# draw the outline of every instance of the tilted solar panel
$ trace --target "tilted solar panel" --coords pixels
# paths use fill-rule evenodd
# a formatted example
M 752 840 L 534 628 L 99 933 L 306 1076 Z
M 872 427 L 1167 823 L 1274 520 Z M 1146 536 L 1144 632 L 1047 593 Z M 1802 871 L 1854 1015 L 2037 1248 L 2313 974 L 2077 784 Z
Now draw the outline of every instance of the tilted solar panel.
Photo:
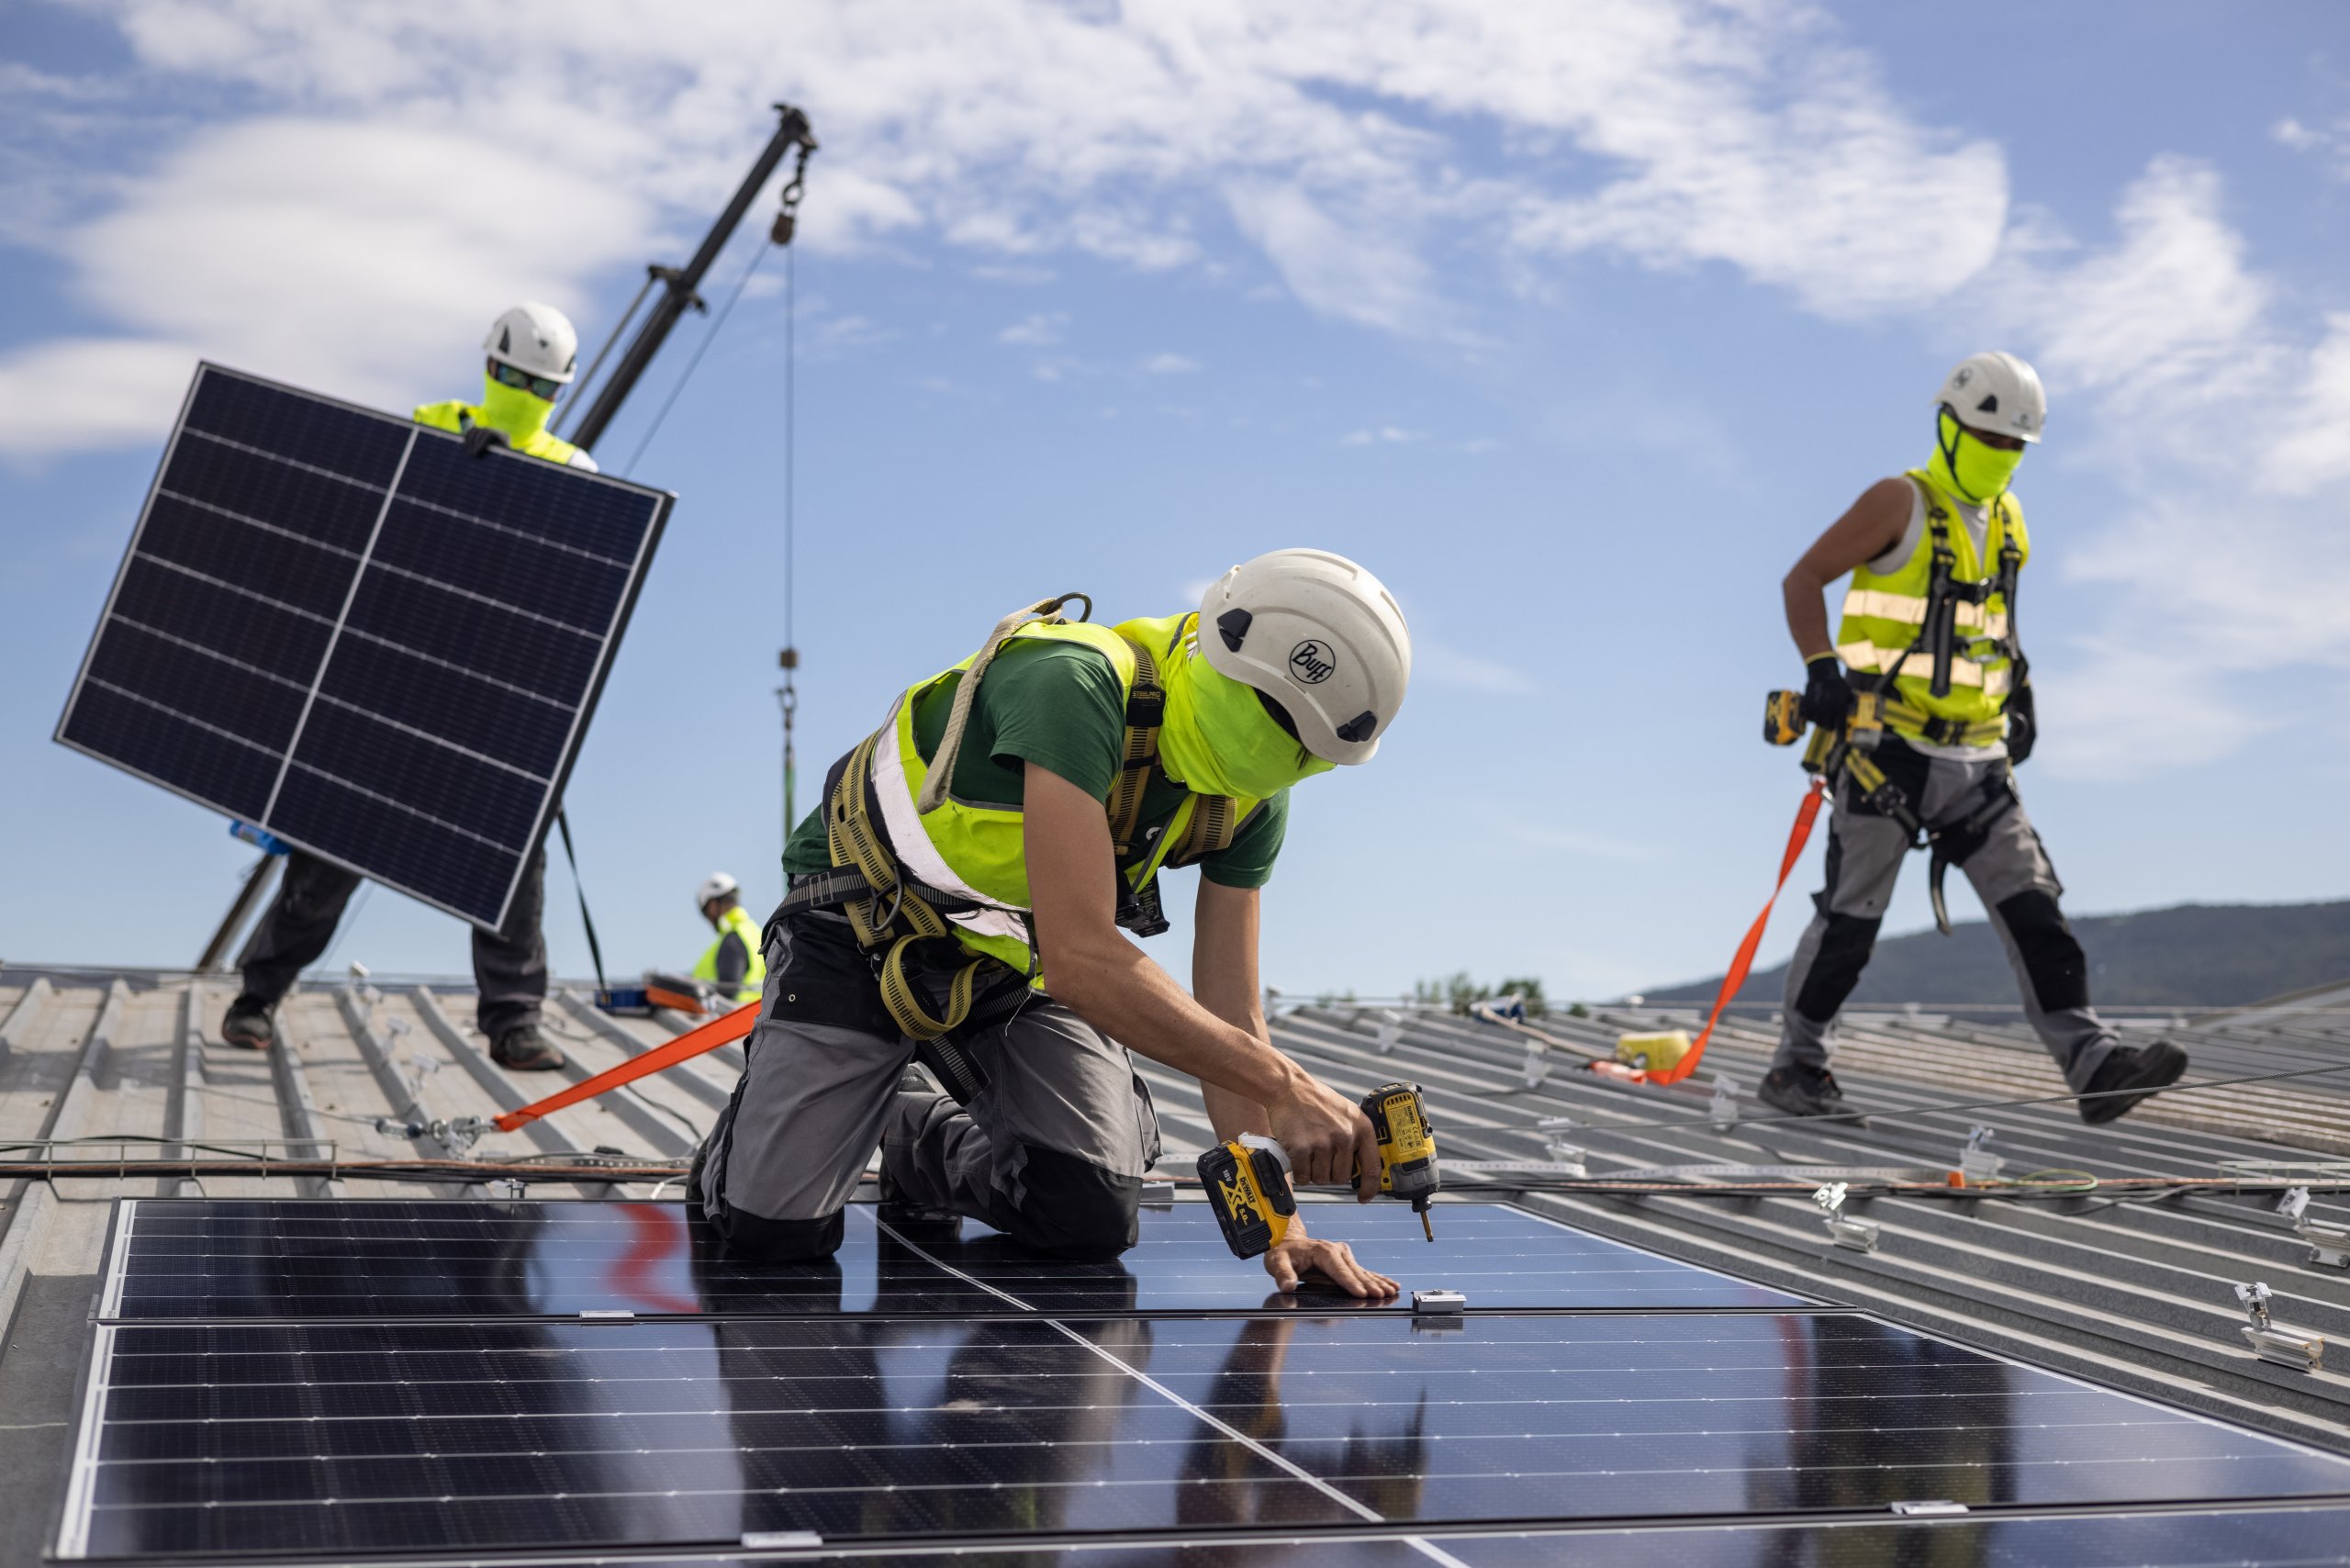
M 55 734 L 56 740 L 489 929 L 500 924 L 522 867 L 543 836 L 674 498 L 664 492 L 504 452 L 472 459 L 454 435 L 207 364 L 197 373 Z

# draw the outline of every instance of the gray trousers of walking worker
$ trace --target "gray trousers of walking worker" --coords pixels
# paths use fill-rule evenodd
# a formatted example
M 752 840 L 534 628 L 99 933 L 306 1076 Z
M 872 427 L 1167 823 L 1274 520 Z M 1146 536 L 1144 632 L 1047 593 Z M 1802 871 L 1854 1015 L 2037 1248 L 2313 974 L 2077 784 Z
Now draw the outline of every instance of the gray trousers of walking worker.
M 248 939 L 240 959 L 244 994 L 273 1007 L 288 992 L 301 971 L 324 955 L 362 876 L 297 849 L 288 855 L 281 889 Z M 543 926 L 545 854 L 543 845 L 524 866 L 504 927 L 497 934 L 472 928 L 472 956 L 477 988 L 477 1026 L 494 1042 L 511 1028 L 539 1024 L 549 985 Z
M 1129 1052 L 1003 969 L 957 1037 L 986 1080 L 967 1106 L 937 1092 L 901 1089 L 901 1075 L 916 1052 L 886 1013 L 871 967 L 839 914 L 799 912 L 767 926 L 762 1016 L 745 1043 L 746 1064 L 733 1097 L 697 1154 L 688 1197 L 732 1252 L 777 1260 L 829 1257 L 844 1238 L 843 1211 L 878 1143 L 898 1196 L 910 1204 L 976 1218 L 1040 1252 L 1081 1259 L 1113 1258 L 1136 1244 L 1142 1179 L 1160 1153 L 1155 1112 Z M 932 976 L 942 991 L 948 969 Z
M 2017 975 L 2027 1017 L 2076 1092 L 2083 1091 L 2118 1040 L 2089 1006 L 2086 957 L 2058 907 L 2063 889 L 2020 801 L 1988 826 L 1980 843 L 1952 857 L 1975 890 Z M 1788 973 L 1782 1038 L 1773 1066 L 1828 1067 L 1839 1013 L 1864 970 L 1909 846 L 1904 827 L 1860 801 L 1848 778 L 1834 800 L 1824 889 L 1814 898 L 1817 913 L 1798 945 Z M 1888 734 L 1872 755 L 1930 829 L 1967 819 L 2009 767 L 2004 754 L 1965 761 L 1925 755 Z

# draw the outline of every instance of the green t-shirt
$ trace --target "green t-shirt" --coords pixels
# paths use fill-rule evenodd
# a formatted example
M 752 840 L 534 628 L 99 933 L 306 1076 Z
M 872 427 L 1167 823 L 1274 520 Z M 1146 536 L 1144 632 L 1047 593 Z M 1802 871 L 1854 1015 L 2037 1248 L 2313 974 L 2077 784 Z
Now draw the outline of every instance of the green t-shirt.
M 1056 640 L 1020 639 L 1002 648 L 980 684 L 951 782 L 951 793 L 964 803 L 1019 810 L 1024 799 L 1024 765 L 1033 762 L 1106 802 L 1124 756 L 1125 699 L 1117 676 L 1106 656 L 1087 646 Z M 1289 791 L 1283 790 L 1252 812 L 1226 848 L 1199 862 L 1203 877 L 1221 885 L 1247 890 L 1267 884 L 1285 834 Z M 821 804 L 794 831 L 785 849 L 784 869 L 792 874 L 826 869 L 831 865 Z M 913 719 L 916 743 L 925 761 L 936 753 L 958 681 L 941 681 L 918 703 Z M 1144 796 L 1141 821 L 1146 824 L 1169 820 L 1187 791 L 1156 773 Z

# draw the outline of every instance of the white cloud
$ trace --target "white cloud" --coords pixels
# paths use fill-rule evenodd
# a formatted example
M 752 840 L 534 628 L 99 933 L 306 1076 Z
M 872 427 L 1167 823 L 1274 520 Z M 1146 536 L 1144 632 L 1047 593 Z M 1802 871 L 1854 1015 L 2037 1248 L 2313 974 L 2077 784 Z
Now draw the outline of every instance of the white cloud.
M 1834 314 L 1937 298 L 1990 256 L 2006 196 L 1998 154 L 1913 120 L 1807 0 L 1323 0 L 1281 7 L 874 0 L 778 7 L 754 0 L 706 0 L 688 28 L 657 26 L 629 0 L 573 0 L 554 28 L 531 8 L 282 5 L 271 0 L 111 0 L 162 118 L 185 101 L 245 116 L 182 141 L 136 120 L 108 151 L 117 161 L 178 147 L 127 181 L 82 181 L 64 212 L 46 189 L 38 229 L 75 269 L 78 288 L 135 343 L 180 342 L 364 397 L 443 377 L 450 341 L 507 297 L 534 292 L 562 303 L 608 267 L 682 250 L 733 182 L 776 94 L 807 102 L 823 140 L 801 214 L 801 242 L 816 248 L 878 247 L 925 233 L 1034 278 L 1052 252 L 1076 251 L 1141 269 L 1194 267 L 1247 293 L 1259 281 L 1231 266 L 1229 224 L 1308 308 L 1391 332 L 1438 339 L 1473 337 L 1477 277 L 1458 275 L 1458 259 L 1539 279 L 1561 257 L 1593 251 L 1658 266 L 1719 261 Z M 120 442 L 125 420 L 46 420 L 46 448 Z M 1505 148 L 1498 168 L 1472 178 L 1458 166 L 1465 140 Z M 1918 222 L 1911 192 L 1936 189 L 1935 221 Z M 30 186 L 17 146 L 0 179 Z M 30 359 L 0 365 L 19 385 Z
M 1541 687 L 1518 666 L 1482 657 L 1422 634 L 1414 639 L 1413 674 L 1417 681 L 1439 687 L 1501 696 L 1531 696 L 1539 694 Z
M 996 337 L 998 342 L 1007 345 L 1039 347 L 1053 346 L 1062 342 L 1069 317 L 1065 311 L 1034 314 L 1001 330 Z
M 2339 179 L 2350 180 L 2350 118 L 2314 127 L 2288 117 L 2272 127 L 2272 136 L 2281 144 L 2295 151 L 2311 153 L 2322 159 L 2328 173 Z
M 1415 444 L 1425 439 L 1425 432 L 1391 425 L 1354 430 L 1340 436 L 1340 443 L 1348 446 L 1369 446 L 1376 444 Z
M 2263 683 L 2282 670 L 2350 667 L 2350 521 L 2340 487 L 2350 476 L 2350 316 L 2330 317 L 2312 343 L 2296 326 L 2278 287 L 2250 266 L 2244 238 L 2225 220 L 2223 184 L 2206 165 L 2158 157 L 2116 203 L 2114 241 L 2100 249 L 2080 246 L 2035 218 L 1981 283 L 1982 314 L 2028 345 L 2051 390 L 2050 444 L 2081 442 L 2111 476 L 2121 501 L 2111 521 L 2063 552 L 2063 571 L 2116 589 L 2098 623 L 2053 644 L 2041 629 L 2042 669 L 2059 664 L 2064 678 L 2037 682 L 2049 716 L 2047 757 L 2059 770 L 2100 778 L 2223 756 L 2279 723 Z
M 1197 372 L 1201 367 L 1197 362 L 1184 355 L 1169 352 L 1164 352 L 1150 356 L 1142 363 L 1141 368 L 1145 373 L 1152 375 L 1175 375 Z

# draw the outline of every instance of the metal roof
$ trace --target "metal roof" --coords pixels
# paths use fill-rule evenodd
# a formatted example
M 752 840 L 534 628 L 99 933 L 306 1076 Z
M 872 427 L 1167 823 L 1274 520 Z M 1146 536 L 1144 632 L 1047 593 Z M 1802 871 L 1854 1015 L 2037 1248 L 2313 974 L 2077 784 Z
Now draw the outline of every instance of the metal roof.
M 1623 1031 L 1695 1024 L 1685 1012 L 1631 1009 L 1513 1024 L 1347 1003 L 1289 1007 L 1273 1023 L 1281 1045 L 1348 1094 L 1400 1076 L 1425 1085 L 1455 1192 L 1471 1193 L 1470 1161 L 1550 1161 L 1560 1142 L 1584 1149 L 1591 1176 L 1663 1167 L 1953 1168 L 1972 1126 L 1989 1126 L 2010 1175 L 2060 1170 L 2105 1179 L 2223 1176 L 2229 1162 L 2319 1160 L 2315 1181 L 2350 1182 L 2350 991 L 2188 1021 L 2164 1012 L 2127 1025 L 2132 1036 L 2161 1028 L 2195 1054 L 2192 1080 L 2299 1071 L 2309 1076 L 2171 1094 L 2102 1129 L 2083 1127 L 2069 1103 L 1969 1107 L 2062 1094 L 2055 1070 L 2020 1027 L 1906 1011 L 1851 1015 L 1837 1069 L 1869 1126 L 1789 1125 L 1752 1101 L 1774 1033 L 1767 1020 L 1727 1020 L 1698 1078 L 1672 1090 L 1615 1082 L 1578 1070 Z M 1523 1203 L 1591 1231 L 2256 1428 L 2350 1452 L 2350 1368 L 2295 1371 L 2253 1355 L 2232 1287 L 2259 1278 L 2275 1288 L 2277 1322 L 2350 1338 L 2350 1271 L 2319 1267 L 2270 1193 L 2080 1193 L 2021 1202 L 1926 1194 L 1854 1198 L 1847 1211 L 1880 1226 L 1873 1252 L 1833 1246 L 1801 1168 L 1771 1195 L 1534 1192 Z M 377 978 L 304 987 L 281 1012 L 285 1047 L 263 1055 L 223 1047 L 216 1032 L 234 983 L 220 976 L 0 969 L 0 1140 L 103 1138 L 273 1149 L 328 1139 L 344 1159 L 442 1154 L 431 1137 L 414 1143 L 375 1122 L 494 1115 L 671 1037 L 686 1021 L 604 1017 L 576 988 L 559 991 L 546 1023 L 574 1063 L 567 1073 L 515 1077 L 492 1065 L 470 1024 L 470 989 L 453 980 Z M 0 1322 L 11 1325 L 0 1367 L 0 1513 L 20 1520 L 50 1518 L 71 1432 L 69 1409 L 109 1212 L 116 1196 L 417 1196 L 418 1189 L 368 1179 L 233 1175 L 13 1182 L 0 1209 Z M 609 1151 L 679 1159 L 725 1100 L 742 1056 L 730 1047 L 483 1146 L 508 1157 Z M 1208 1134 L 1196 1086 L 1147 1066 L 1168 1145 L 1163 1171 L 1185 1175 Z M 37 1560 L 38 1531 L 0 1531 L 0 1566 Z M 1726 1131 L 1711 1120 L 1717 1072 L 1744 1086 Z M 2320 1193 L 2308 1213 L 2322 1225 L 2350 1225 L 2350 1200 Z M 606 1195 L 604 1187 L 547 1185 L 544 1196 Z M 1382 1262 L 1408 1277 L 1407 1255 Z

